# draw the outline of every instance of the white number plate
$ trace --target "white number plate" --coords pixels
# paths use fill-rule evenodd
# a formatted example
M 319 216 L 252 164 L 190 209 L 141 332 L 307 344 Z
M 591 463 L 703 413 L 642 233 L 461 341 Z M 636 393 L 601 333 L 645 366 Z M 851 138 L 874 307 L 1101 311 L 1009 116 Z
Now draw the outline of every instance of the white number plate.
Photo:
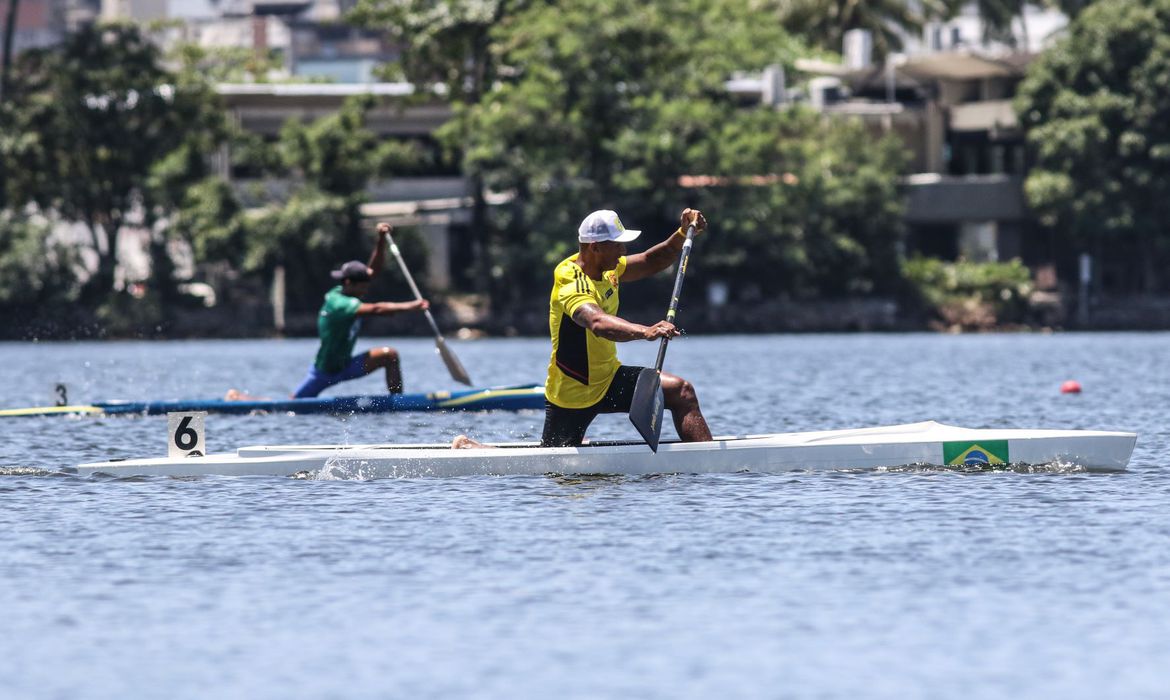
M 168 413 L 168 433 L 169 439 L 168 458 L 181 458 L 206 455 L 206 451 L 204 431 L 206 412 L 182 412 L 180 413 Z

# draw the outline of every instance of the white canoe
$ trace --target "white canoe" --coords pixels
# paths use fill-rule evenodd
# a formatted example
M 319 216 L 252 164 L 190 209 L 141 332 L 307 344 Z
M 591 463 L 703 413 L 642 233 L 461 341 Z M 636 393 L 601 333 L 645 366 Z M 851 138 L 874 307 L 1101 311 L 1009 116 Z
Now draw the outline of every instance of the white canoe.
M 445 445 L 373 445 L 351 446 L 307 445 L 245 447 L 231 453 L 181 459 L 140 459 L 83 464 L 75 468 L 78 474 L 197 476 L 202 475 L 313 475 L 363 479 L 425 476 L 583 474 L 727 473 L 744 471 L 770 473 L 800 470 L 864 469 L 917 465 L 1073 465 L 1091 470 L 1118 471 L 1126 467 L 1136 441 L 1135 433 L 1068 430 L 969 429 L 926 422 L 885 427 L 721 438 L 705 443 L 663 442 L 656 455 L 642 442 L 607 442 L 567 448 L 541 448 L 531 444 L 508 444 L 493 448 L 454 450 Z

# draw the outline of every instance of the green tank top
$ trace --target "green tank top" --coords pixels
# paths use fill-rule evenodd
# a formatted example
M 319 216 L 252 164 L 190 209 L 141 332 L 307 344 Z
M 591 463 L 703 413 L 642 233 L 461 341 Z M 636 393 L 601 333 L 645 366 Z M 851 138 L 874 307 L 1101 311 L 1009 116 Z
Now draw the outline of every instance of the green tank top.
M 348 365 L 362 321 L 357 316 L 357 311 L 361 304 L 361 299 L 343 293 L 341 286 L 337 286 L 325 293 L 324 302 L 318 317 L 318 332 L 321 344 L 315 360 L 315 366 L 319 371 L 333 374 L 341 371 Z

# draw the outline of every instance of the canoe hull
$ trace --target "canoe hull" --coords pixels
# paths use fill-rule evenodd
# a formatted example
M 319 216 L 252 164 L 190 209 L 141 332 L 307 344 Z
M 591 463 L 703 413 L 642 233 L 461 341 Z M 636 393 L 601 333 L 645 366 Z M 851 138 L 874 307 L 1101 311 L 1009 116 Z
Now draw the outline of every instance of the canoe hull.
M 724 438 L 708 443 L 664 442 L 656 455 L 643 443 L 606 443 L 570 448 L 541 448 L 530 445 L 508 445 L 495 448 L 452 450 L 443 445 L 269 446 L 242 448 L 233 453 L 184 459 L 143 459 L 78 465 L 77 474 L 200 476 L 204 475 L 264 475 L 287 476 L 304 473 L 321 478 L 352 478 L 357 479 L 485 475 L 597 474 L 638 475 L 665 473 L 728 473 L 744 471 L 766 473 L 812 470 L 873 469 L 917 465 L 1071 465 L 1104 472 L 1125 470 L 1137 435 L 1123 432 L 1038 430 L 971 430 L 929 422 L 877 428 Z
M 120 401 L 99 402 L 89 405 L 43 407 L 0 410 L 0 417 L 26 417 L 79 414 L 100 415 L 161 415 L 173 412 L 205 411 L 213 414 L 246 415 L 259 413 L 318 414 L 382 413 L 408 411 L 479 410 L 535 410 L 544 408 L 544 390 L 539 384 L 522 386 L 407 394 L 386 394 L 295 399 L 230 401 L 216 399 L 206 400 L 181 400 L 142 402 Z

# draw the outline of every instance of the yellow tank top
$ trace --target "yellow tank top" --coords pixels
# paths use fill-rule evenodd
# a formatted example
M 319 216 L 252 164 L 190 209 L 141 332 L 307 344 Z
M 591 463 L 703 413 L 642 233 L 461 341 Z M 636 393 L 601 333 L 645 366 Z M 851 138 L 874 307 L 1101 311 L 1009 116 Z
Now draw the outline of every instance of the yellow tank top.
M 602 280 L 593 280 L 575 263 L 579 255 L 575 254 L 556 265 L 550 299 L 549 325 L 552 347 L 544 394 L 551 403 L 564 408 L 585 408 L 598 402 L 605 394 L 620 364 L 614 342 L 597 336 L 573 321 L 572 314 L 583 304 L 592 303 L 598 306 L 607 314 L 616 315 L 619 304 L 619 280 L 626 268 L 626 257 L 620 257 L 616 268 L 605 272 Z

